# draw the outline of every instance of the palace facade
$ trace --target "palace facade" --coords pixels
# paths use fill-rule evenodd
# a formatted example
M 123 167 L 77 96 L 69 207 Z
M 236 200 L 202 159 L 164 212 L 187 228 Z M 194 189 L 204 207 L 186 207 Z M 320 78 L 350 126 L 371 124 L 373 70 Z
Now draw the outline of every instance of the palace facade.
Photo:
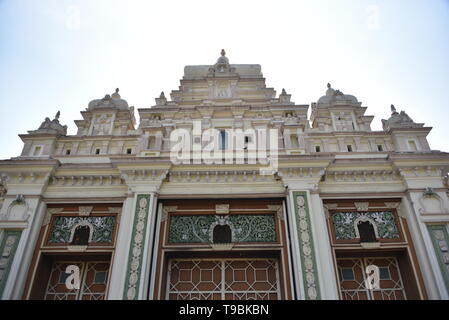
M 346 94 L 328 84 L 323 96 L 310 105 L 295 104 L 284 89 L 278 96 L 274 89 L 267 87 L 259 65 L 230 64 L 224 50 L 215 65 L 186 66 L 179 88 L 171 92 L 169 100 L 162 92 L 151 108 L 138 108 L 140 123 L 136 125 L 135 110 L 121 97 L 118 88 L 113 94 L 91 101 L 76 122 L 78 134 L 68 136 L 66 127 L 59 122 L 59 111 L 53 120 L 47 117 L 38 129 L 19 135 L 25 145 L 20 156 L 0 161 L 0 298 L 5 299 L 338 299 L 449 299 L 449 189 L 448 184 L 449 154 L 431 149 L 426 138 L 432 128 L 413 121 L 406 113 L 391 106 L 391 116 L 382 121 L 383 131 L 371 131 L 373 117 L 355 96 Z M 210 145 L 203 135 L 208 130 L 215 133 L 214 161 L 204 161 L 203 153 Z M 186 146 L 181 160 L 173 158 L 173 147 Z M 241 142 L 234 141 L 233 132 L 243 132 Z M 233 150 L 240 145 L 242 158 Z M 169 139 L 178 133 L 180 140 Z

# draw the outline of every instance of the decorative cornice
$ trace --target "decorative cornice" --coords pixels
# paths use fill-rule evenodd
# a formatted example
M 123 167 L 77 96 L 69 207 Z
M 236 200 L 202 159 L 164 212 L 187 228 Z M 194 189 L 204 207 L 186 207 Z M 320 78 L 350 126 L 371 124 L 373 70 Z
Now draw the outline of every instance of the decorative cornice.
M 400 175 L 398 170 L 347 170 L 345 171 L 332 171 L 326 172 L 325 177 L 326 182 L 362 182 L 385 181 L 400 181 L 401 179 Z
M 119 175 L 81 175 L 77 176 L 73 175 L 61 176 L 51 176 L 50 181 L 50 185 L 61 186 L 95 186 L 116 185 L 120 185 L 124 184 L 124 183 Z
M 206 171 L 178 171 L 170 172 L 169 177 L 170 182 L 198 182 L 213 183 L 236 182 L 269 182 L 275 179 L 273 175 L 260 175 L 259 170 L 231 170 L 227 171 L 211 170 Z
M 162 181 L 167 175 L 169 171 L 170 170 L 164 169 L 154 169 L 150 170 L 144 169 L 138 169 L 134 170 L 122 170 L 121 177 L 123 179 L 127 181 L 146 181 L 150 180 L 155 181 Z
M 35 171 L 19 171 L 17 172 L 7 172 L 1 173 L 1 179 L 3 184 L 18 184 L 22 183 L 33 184 L 44 184 L 47 182 L 51 175 L 49 172 Z
M 278 175 L 284 179 L 295 178 L 315 178 L 320 177 L 325 173 L 325 169 L 321 167 L 289 167 L 287 168 L 280 168 L 278 171 Z

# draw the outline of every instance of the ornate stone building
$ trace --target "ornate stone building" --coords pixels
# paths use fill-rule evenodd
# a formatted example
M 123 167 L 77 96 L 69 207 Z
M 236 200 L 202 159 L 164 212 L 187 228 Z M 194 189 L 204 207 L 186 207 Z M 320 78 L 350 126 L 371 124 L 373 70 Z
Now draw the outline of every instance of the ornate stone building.
M 230 64 L 224 50 L 215 65 L 187 66 L 178 90 L 173 90 L 168 100 L 163 92 L 151 108 L 139 108 L 140 124 L 136 125 L 135 110 L 120 96 L 118 88 L 112 95 L 91 101 L 76 122 L 77 135 L 67 135 L 67 127 L 59 123 L 59 111 L 53 120 L 46 118 L 37 130 L 19 135 L 25 145 L 20 156 L 0 161 L 0 297 L 6 299 L 449 299 L 449 215 L 448 182 L 449 154 L 431 150 L 426 138 L 431 128 L 415 122 L 404 112 L 391 107 L 391 117 L 382 121 L 383 131 L 371 131 L 372 118 L 356 97 L 334 89 L 328 84 L 326 94 L 310 106 L 295 104 L 284 89 L 279 95 L 265 84 L 260 65 Z M 207 146 L 203 132 L 217 128 L 219 145 L 216 161 L 203 161 L 202 152 Z M 173 131 L 187 134 L 182 143 L 191 147 L 181 162 L 173 158 Z M 244 132 L 242 145 L 243 159 L 234 162 L 232 129 Z M 78 269 L 79 287 L 71 288 L 65 284 L 74 269 Z M 378 286 L 368 286 L 371 266 L 377 267 Z M 270 129 L 277 133 L 274 140 L 258 133 Z

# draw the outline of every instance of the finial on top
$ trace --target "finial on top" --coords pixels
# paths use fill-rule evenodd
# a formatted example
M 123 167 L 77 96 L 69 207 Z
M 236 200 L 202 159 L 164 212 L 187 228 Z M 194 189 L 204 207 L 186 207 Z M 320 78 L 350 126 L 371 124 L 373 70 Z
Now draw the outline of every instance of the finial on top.
M 285 95 L 287 94 L 284 88 L 282 89 L 282 93 L 280 94 Z
M 165 95 L 163 90 L 160 95 L 160 98 L 165 98 Z
M 60 116 L 60 111 L 58 111 L 55 116 L 56 117 L 54 118 L 58 120 Z
M 118 95 L 119 91 L 119 88 L 116 88 L 115 90 L 115 94 L 116 92 Z
M 226 53 L 224 49 L 221 50 L 221 55 L 224 56 L 225 56 Z
M 331 89 L 329 88 L 331 88 L 331 84 L 329 83 L 327 83 L 327 88 Z
M 392 103 L 391 106 L 391 110 L 392 114 L 397 114 L 397 112 L 395 107 Z

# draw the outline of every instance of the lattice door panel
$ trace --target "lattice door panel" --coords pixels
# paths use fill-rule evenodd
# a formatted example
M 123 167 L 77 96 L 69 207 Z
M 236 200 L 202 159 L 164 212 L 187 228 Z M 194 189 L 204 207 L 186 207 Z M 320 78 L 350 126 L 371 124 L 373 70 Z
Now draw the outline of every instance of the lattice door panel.
M 191 299 L 196 300 L 265 300 L 270 299 L 274 300 L 280 298 L 279 277 L 278 260 L 270 259 L 253 259 L 249 260 L 237 259 L 217 259 L 215 260 L 171 260 L 169 263 L 166 299 L 177 300 Z
M 110 264 L 108 261 L 92 262 L 67 262 L 57 261 L 53 263 L 51 272 L 44 299 L 47 300 L 101 300 L 105 298 L 106 289 Z M 70 265 L 75 265 L 79 267 L 80 273 L 80 289 L 68 289 L 65 282 L 69 274 L 65 273 L 66 268 Z
M 81 288 L 80 299 L 83 300 L 104 300 L 105 296 L 106 289 L 109 270 L 109 262 L 87 262 L 85 267 L 84 276 L 83 280 L 80 287 Z
M 406 295 L 402 280 L 400 269 L 396 257 L 366 257 L 364 258 L 341 258 L 337 259 L 338 271 L 338 276 L 340 280 L 340 290 L 342 295 L 342 299 L 347 300 L 406 300 Z M 379 289 L 368 289 L 366 285 L 367 274 L 365 272 L 367 266 L 376 265 L 379 269 L 380 274 Z
M 80 273 L 80 277 L 83 273 L 84 269 L 84 262 L 53 262 L 52 268 L 44 299 L 47 300 L 77 300 L 79 296 L 79 290 L 72 290 L 68 289 L 65 282 L 67 278 L 68 274 L 64 273 L 68 265 L 75 265 L 79 267 Z

